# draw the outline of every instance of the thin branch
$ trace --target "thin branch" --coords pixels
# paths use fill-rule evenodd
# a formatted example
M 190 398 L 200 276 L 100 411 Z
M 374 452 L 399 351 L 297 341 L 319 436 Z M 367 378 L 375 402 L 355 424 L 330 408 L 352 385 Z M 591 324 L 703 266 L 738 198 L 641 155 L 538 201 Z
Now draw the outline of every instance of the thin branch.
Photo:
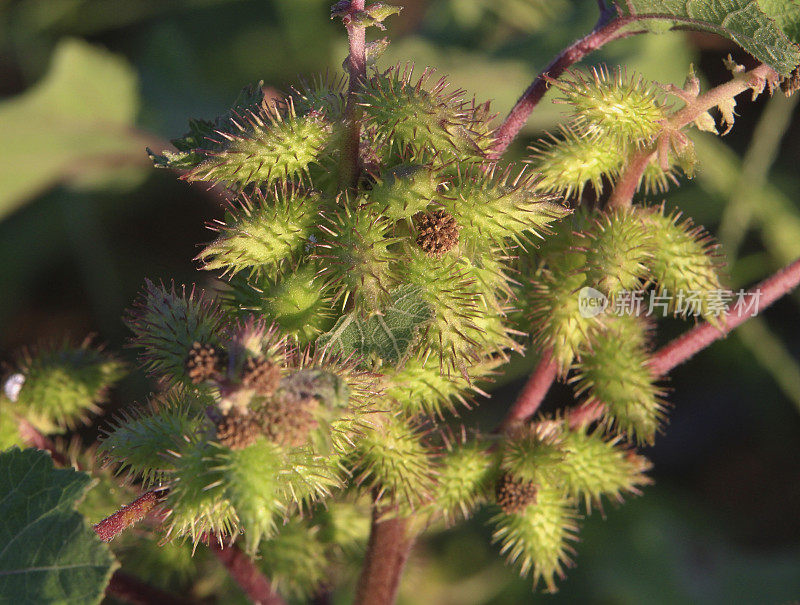
M 395 602 L 402 572 L 416 537 L 409 528 L 408 519 L 398 518 L 379 520 L 381 512 L 374 506 L 371 531 L 361 575 L 359 579 L 355 601 L 356 605 L 389 605 Z
M 769 66 L 763 64 L 722 84 L 693 99 L 689 99 L 687 95 L 681 95 L 686 105 L 667 120 L 661 135 L 669 137 L 671 133 L 676 133 L 682 128 L 690 124 L 704 113 L 723 102 L 728 100 L 777 76 L 776 72 Z M 657 152 L 659 140 L 647 147 L 633 152 L 629 158 L 620 176 L 608 201 L 608 207 L 616 208 L 629 206 L 638 187 L 645 169 Z
M 657 375 L 664 375 L 716 341 L 721 339 L 752 316 L 741 312 L 730 311 L 725 314 L 719 327 L 706 323 L 700 324 L 658 350 L 651 360 L 650 366 Z M 797 287 L 800 283 L 800 258 L 788 266 L 759 284 L 747 294 L 757 299 L 759 311 L 768 307 L 785 294 Z
M 343 15 L 343 21 L 347 31 L 349 43 L 349 54 L 347 60 L 349 75 L 348 93 L 346 111 L 346 119 L 348 126 L 347 140 L 343 160 L 342 173 L 347 177 L 344 182 L 353 186 L 357 184 L 361 169 L 360 152 L 360 125 L 358 101 L 358 93 L 366 79 L 366 46 L 365 27 L 359 24 L 351 17 L 357 12 L 364 10 L 365 0 L 351 0 L 347 14 Z
M 533 416 L 540 406 L 550 387 L 556 378 L 558 366 L 552 356 L 552 351 L 548 349 L 543 354 L 536 368 L 529 378 L 515 402 L 509 410 L 501 424 L 499 430 L 504 431 L 512 426 Z
M 603 8 L 597 23 L 591 33 L 577 41 L 565 49 L 537 76 L 521 96 L 504 121 L 494 133 L 495 141 L 491 153 L 492 159 L 498 159 L 516 137 L 527 121 L 530 115 L 548 89 L 548 78 L 557 79 L 572 65 L 587 55 L 611 41 L 642 33 L 644 31 L 619 31 L 624 27 L 638 20 L 638 17 L 613 18 L 614 9 L 600 3 Z
M 247 596 L 257 605 L 286 605 L 285 601 L 274 589 L 269 581 L 256 566 L 251 558 L 246 554 L 235 544 L 224 546 L 211 537 L 208 542 L 208 547 L 225 567 L 231 576 Z
M 745 313 L 729 311 L 721 318 L 720 327 L 707 323 L 700 324 L 658 350 L 651 359 L 650 366 L 655 376 L 664 376 L 671 370 L 689 359 L 742 324 L 753 316 Z M 762 282 L 745 294 L 750 298 L 756 297 L 759 311 L 769 307 L 778 299 L 800 285 L 800 258 L 793 263 Z M 601 401 L 583 404 L 571 409 L 568 413 L 569 424 L 573 428 L 591 423 L 603 415 L 605 407 Z
M 93 528 L 96 533 L 104 542 L 108 542 L 112 540 L 123 531 L 129 527 L 143 520 L 164 497 L 165 490 L 152 490 L 140 496 L 129 504 L 124 506 L 117 512 L 98 523 Z
M 134 576 L 118 570 L 112 576 L 106 590 L 106 594 L 135 605 L 195 605 L 197 601 L 158 589 L 143 582 Z

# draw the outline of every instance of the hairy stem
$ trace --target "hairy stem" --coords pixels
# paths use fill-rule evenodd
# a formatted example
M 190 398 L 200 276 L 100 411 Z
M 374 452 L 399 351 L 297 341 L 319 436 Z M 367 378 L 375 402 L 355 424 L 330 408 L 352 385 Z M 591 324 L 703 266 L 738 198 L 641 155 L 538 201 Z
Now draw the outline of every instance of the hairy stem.
M 162 605 L 166 604 L 179 605 L 191 605 L 197 603 L 197 601 L 176 595 L 151 586 L 143 582 L 134 576 L 118 570 L 111 577 L 106 593 L 120 600 L 137 605 Z
M 540 406 L 549 389 L 556 377 L 558 366 L 552 356 L 552 351 L 548 349 L 543 354 L 538 364 L 523 388 L 517 399 L 508 412 L 500 426 L 500 430 L 504 431 L 512 426 L 533 416 Z
M 693 99 L 681 96 L 687 104 L 672 116 L 665 124 L 662 136 L 669 136 L 691 123 L 703 114 L 721 103 L 730 99 L 753 87 L 758 87 L 762 83 L 777 76 L 776 72 L 769 66 L 762 64 L 757 67 L 722 84 Z M 629 158 L 620 176 L 608 201 L 608 207 L 617 208 L 629 206 L 638 187 L 645 169 L 658 150 L 658 140 L 649 146 L 633 152 Z
M 153 509 L 164 496 L 166 490 L 151 490 L 136 499 L 129 504 L 124 506 L 118 511 L 95 525 L 93 528 L 96 533 L 104 542 L 108 542 L 112 540 L 123 531 L 129 527 L 143 520 Z
M 363 568 L 359 580 L 355 602 L 358 605 L 389 605 L 395 602 L 401 576 L 415 538 L 408 526 L 408 520 L 403 518 L 395 518 L 379 521 L 381 512 L 374 506 L 372 526 Z
M 609 42 L 643 32 L 641 31 L 619 31 L 625 26 L 636 21 L 638 17 L 612 18 L 616 11 L 600 1 L 601 13 L 597 23 L 591 33 L 577 41 L 562 51 L 533 81 L 522 95 L 498 129 L 494 132 L 495 142 L 491 151 L 491 157 L 498 160 L 523 127 L 536 106 L 542 99 L 548 88 L 547 77 L 557 79 L 572 65 Z
M 357 25 L 350 16 L 355 12 L 364 10 L 365 0 L 351 0 L 349 10 L 350 15 L 345 15 L 343 19 L 346 27 L 349 41 L 349 54 L 347 60 L 349 75 L 348 94 L 346 110 L 347 136 L 343 158 L 342 174 L 346 176 L 346 183 L 356 187 L 361 169 L 360 162 L 360 126 L 358 102 L 357 94 L 366 79 L 366 44 L 365 29 L 363 25 Z
M 250 557 L 235 544 L 224 546 L 211 537 L 208 542 L 208 547 L 227 570 L 231 576 L 251 601 L 257 605 L 286 605 L 286 603 L 274 589 L 268 580 L 256 566 Z

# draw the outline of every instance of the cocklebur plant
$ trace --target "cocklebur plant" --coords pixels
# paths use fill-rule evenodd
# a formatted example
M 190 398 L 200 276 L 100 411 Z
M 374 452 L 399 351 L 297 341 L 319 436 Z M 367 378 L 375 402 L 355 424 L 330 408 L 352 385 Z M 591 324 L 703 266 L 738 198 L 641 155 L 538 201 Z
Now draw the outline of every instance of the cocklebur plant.
M 349 32 L 348 78 L 311 78 L 276 100 L 257 85 L 246 88 L 228 112 L 213 120 L 191 120 L 188 134 L 173 141 L 176 151 L 149 152 L 155 165 L 230 192 L 227 212 L 209 224 L 214 234 L 195 260 L 218 279 L 214 291 L 148 282 L 127 318 L 143 366 L 158 380 L 159 389 L 146 404 L 124 411 L 108 424 L 97 455 L 112 469 L 145 494 L 95 527 L 108 540 L 153 509 L 162 511 L 153 524 L 177 562 L 207 546 L 232 568 L 250 565 L 252 573 L 237 580 L 253 600 L 276 598 L 256 567 L 288 598 L 311 598 L 367 544 L 356 595 L 359 603 L 393 601 L 402 564 L 417 533 L 463 520 L 481 506 L 490 507 L 498 549 L 538 586 L 553 591 L 572 563 L 581 517 L 648 486 L 650 463 L 636 448 L 654 442 L 668 415 L 662 376 L 675 365 L 745 319 L 730 308 L 720 252 L 707 232 L 664 204 L 633 203 L 634 194 L 660 193 L 694 172 L 691 127 L 717 131 L 711 110 L 719 111 L 724 132 L 732 128 L 736 94 L 771 90 L 800 63 L 800 52 L 771 19 L 758 21 L 780 50 L 745 47 L 765 63 L 749 71 L 728 59 L 731 80 L 704 93 L 690 66 L 684 88 L 653 82 L 617 67 L 564 72 L 588 51 L 625 34 L 639 21 L 685 17 L 658 13 L 648 2 L 604 3 L 598 27 L 539 76 L 505 121 L 496 128 L 488 103 L 477 103 L 426 68 L 378 66 L 385 39 L 367 46 L 364 28 L 378 26 L 398 9 L 353 0 L 332 7 Z M 24 365 L 22 390 L 7 389 L 42 434 L 85 413 L 120 370 L 84 346 L 89 370 L 67 355 L 59 361 L 76 368 L 58 379 L 50 354 Z M 526 352 L 539 360 L 527 385 L 495 433 L 470 428 L 466 409 L 478 403 L 513 352 Z M 530 147 L 520 165 L 501 160 L 502 154 L 548 86 L 568 113 L 564 123 Z M 702 322 L 685 342 L 653 352 L 652 337 L 660 314 Z M 554 379 L 573 386 L 577 406 L 552 413 L 537 413 Z M 765 285 L 767 304 L 800 280 L 796 264 L 789 273 Z M 738 40 L 749 39 L 709 18 L 692 23 Z

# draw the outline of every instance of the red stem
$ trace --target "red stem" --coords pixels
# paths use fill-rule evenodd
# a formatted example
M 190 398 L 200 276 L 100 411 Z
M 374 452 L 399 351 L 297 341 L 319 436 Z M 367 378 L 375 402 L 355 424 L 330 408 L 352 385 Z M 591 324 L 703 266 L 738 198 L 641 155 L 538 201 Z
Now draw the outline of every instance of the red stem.
M 395 518 L 379 521 L 380 512 L 374 507 L 372 526 L 364 564 L 359 580 L 355 601 L 356 605 L 389 605 L 395 602 L 401 576 L 415 538 L 408 528 L 408 520 L 403 518 Z
M 111 515 L 94 526 L 95 533 L 105 542 L 109 542 L 126 529 L 144 519 L 147 515 L 158 503 L 163 496 L 163 491 L 157 490 L 151 490 L 136 499 L 129 504 L 124 506 L 117 512 Z
M 538 364 L 526 383 L 517 399 L 510 409 L 500 426 L 500 430 L 506 430 L 512 426 L 533 416 L 540 406 L 550 387 L 556 378 L 558 366 L 552 355 L 552 351 L 548 349 L 543 354 Z
M 208 542 L 208 547 L 225 567 L 230 575 L 237 583 L 246 595 L 257 605 L 286 605 L 285 601 L 278 594 L 267 579 L 255 565 L 250 557 L 246 554 L 235 544 L 223 546 L 212 537 Z
M 492 159 L 498 159 L 516 137 L 527 121 L 534 108 L 541 100 L 548 88 L 547 78 L 557 79 L 572 65 L 587 55 L 611 41 L 640 33 L 641 31 L 620 32 L 621 28 L 636 21 L 639 17 L 610 18 L 614 11 L 605 6 L 593 31 L 565 49 L 536 77 L 517 102 L 501 125 L 494 133 L 495 141 L 491 153 Z
M 661 377 L 717 340 L 721 339 L 753 315 L 730 311 L 723 317 L 720 328 L 707 323 L 700 324 L 657 351 L 650 363 L 652 370 Z M 796 287 L 800 284 L 800 258 L 759 284 L 748 293 L 758 295 L 758 311 L 762 310 L 773 304 L 776 300 Z

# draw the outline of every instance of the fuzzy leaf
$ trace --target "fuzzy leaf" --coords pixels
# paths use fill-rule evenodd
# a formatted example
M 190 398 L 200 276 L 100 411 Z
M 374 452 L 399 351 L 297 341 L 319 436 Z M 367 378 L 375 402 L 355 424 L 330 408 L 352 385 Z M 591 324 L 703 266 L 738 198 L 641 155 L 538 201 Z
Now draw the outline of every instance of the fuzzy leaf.
M 719 34 L 738 44 L 761 62 L 768 64 L 781 74 L 788 75 L 800 62 L 800 50 L 768 15 L 756 0 L 626 0 L 616 2 L 618 9 L 622 15 L 642 15 L 649 19 L 661 21 L 665 20 L 674 24 Z M 771 12 L 775 15 L 777 7 L 773 6 Z
M 329 333 L 321 335 L 316 344 L 345 357 L 355 354 L 365 359 L 377 359 L 389 364 L 396 364 L 404 360 L 419 331 L 433 316 L 433 309 L 421 298 L 420 289 L 408 284 L 394 290 L 391 294 L 391 305 L 380 313 L 364 319 L 363 314 L 354 312 L 341 318 Z
M 62 181 L 119 170 L 121 166 L 140 166 L 146 169 L 146 161 L 141 151 L 144 144 L 132 128 L 138 108 L 138 96 L 136 76 L 132 68 L 122 58 L 82 41 L 66 39 L 56 47 L 50 69 L 42 80 L 23 94 L 0 102 L 0 130 L 3 134 L 3 145 L 0 151 L 0 218 L 39 193 Z
M 74 508 L 77 500 L 83 497 L 91 482 L 89 474 L 69 469 L 55 469 L 49 455 L 42 451 L 12 449 L 0 455 L 0 554 L 0 595 L 5 603 L 58 603 L 80 605 L 100 602 L 113 570 L 118 566 L 108 546 L 102 542 Z

